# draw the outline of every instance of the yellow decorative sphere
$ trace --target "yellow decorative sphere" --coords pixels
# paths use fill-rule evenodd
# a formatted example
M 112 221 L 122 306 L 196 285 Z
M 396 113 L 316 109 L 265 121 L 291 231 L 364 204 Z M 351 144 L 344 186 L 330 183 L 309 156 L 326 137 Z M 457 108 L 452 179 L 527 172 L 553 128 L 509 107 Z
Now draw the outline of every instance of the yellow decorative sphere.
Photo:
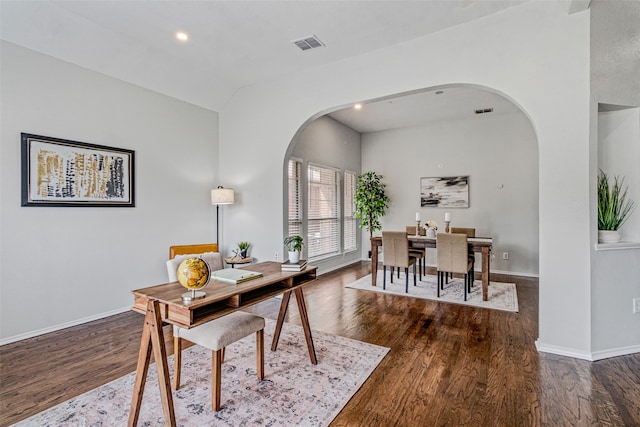
M 195 290 L 199 289 L 205 286 L 209 280 L 210 274 L 209 268 L 206 262 L 199 258 L 193 257 L 192 258 L 188 258 L 182 261 L 177 270 L 177 278 L 181 285 L 188 289 Z

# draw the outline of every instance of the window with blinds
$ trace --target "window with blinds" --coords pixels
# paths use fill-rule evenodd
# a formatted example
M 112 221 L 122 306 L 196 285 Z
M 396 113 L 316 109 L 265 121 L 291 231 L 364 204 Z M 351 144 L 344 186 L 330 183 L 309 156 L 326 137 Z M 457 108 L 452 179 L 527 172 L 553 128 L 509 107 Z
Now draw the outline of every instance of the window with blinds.
M 303 235 L 302 220 L 302 197 L 301 184 L 302 162 L 295 159 L 290 159 L 288 165 L 288 235 Z
M 339 202 L 339 173 L 334 169 L 312 164 L 308 165 L 308 197 L 307 242 L 308 256 L 311 259 L 340 253 L 340 225 Z
M 353 172 L 344 171 L 344 188 L 343 229 L 343 251 L 345 252 L 352 251 L 357 249 L 356 237 L 357 229 L 357 219 L 355 216 L 355 201 L 354 197 L 356 188 L 357 176 Z

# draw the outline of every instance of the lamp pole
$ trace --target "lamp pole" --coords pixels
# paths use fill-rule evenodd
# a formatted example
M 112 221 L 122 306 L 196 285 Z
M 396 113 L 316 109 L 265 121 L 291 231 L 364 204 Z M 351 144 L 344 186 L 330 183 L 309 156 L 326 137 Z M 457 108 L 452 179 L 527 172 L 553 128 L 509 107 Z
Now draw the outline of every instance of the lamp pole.
M 219 186 L 215 189 L 211 190 L 211 203 L 216 205 L 216 245 L 218 245 L 218 251 L 219 249 L 219 206 L 222 204 L 234 204 L 235 200 L 234 194 L 234 190 L 230 188 L 226 188 Z

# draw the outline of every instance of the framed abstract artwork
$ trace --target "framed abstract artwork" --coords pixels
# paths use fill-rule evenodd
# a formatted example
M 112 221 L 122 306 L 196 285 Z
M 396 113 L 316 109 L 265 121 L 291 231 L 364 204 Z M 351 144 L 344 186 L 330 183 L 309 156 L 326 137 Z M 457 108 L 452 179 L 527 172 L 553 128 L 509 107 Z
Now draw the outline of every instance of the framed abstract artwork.
M 134 151 L 37 135 L 21 133 L 22 165 L 22 206 L 60 206 L 69 207 L 74 206 L 97 207 L 135 207 L 134 190 Z
M 421 207 L 465 208 L 469 208 L 469 176 L 456 176 L 452 177 L 423 177 L 420 181 L 420 203 Z

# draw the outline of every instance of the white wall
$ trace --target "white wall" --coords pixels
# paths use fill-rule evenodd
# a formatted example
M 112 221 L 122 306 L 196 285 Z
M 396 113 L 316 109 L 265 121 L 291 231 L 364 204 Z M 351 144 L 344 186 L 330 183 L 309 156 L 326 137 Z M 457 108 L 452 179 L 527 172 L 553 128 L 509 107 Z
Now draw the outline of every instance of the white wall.
M 303 160 L 302 186 L 306 195 L 308 183 L 306 172 L 309 162 L 338 169 L 342 172 L 347 171 L 359 174 L 361 167 L 361 134 L 326 115 L 308 123 L 292 143 L 292 151 L 291 156 Z M 323 273 L 354 262 L 360 260 L 360 252 L 351 251 L 313 262 L 318 268 L 318 272 Z M 304 220 L 306 224 L 307 207 L 303 206 Z M 340 182 L 340 189 L 344 188 L 344 181 Z M 284 217 L 286 226 L 286 220 L 287 216 L 285 211 Z M 305 254 L 308 248 L 304 247 Z M 307 201 L 305 196 L 302 201 Z
M 592 359 L 598 359 L 640 351 L 640 314 L 633 314 L 632 301 L 640 296 L 640 210 L 636 209 L 629 220 L 620 230 L 624 239 L 637 244 L 621 245 L 615 250 L 597 250 L 597 207 L 596 175 L 600 167 L 612 174 L 624 175 L 629 186 L 629 196 L 640 204 L 640 122 L 638 117 L 640 104 L 640 54 L 636 41 L 640 39 L 640 1 L 612 1 L 591 0 L 591 122 L 590 145 L 591 188 L 592 312 L 591 322 L 592 334 Z M 598 113 L 598 103 L 637 108 Z
M 363 134 L 362 144 L 363 170 L 372 170 L 382 174 L 391 200 L 388 212 L 382 219 L 384 229 L 404 230 L 406 225 L 415 225 L 415 213 L 420 212 L 423 225 L 429 219 L 435 220 L 440 230 L 444 230 L 444 212 L 450 212 L 453 227 L 476 227 L 476 236 L 493 236 L 494 242 L 491 270 L 516 274 L 538 275 L 538 162 L 537 141 L 529 120 L 521 113 L 476 116 L 465 120 L 432 123 L 423 126 Z M 420 207 L 420 177 L 469 175 L 470 208 L 448 208 Z M 427 264 L 435 266 L 435 251 L 428 251 Z M 369 249 L 368 235 L 364 235 L 363 248 Z M 502 252 L 509 252 L 509 260 L 502 260 Z M 478 258 L 477 269 L 481 266 Z
M 133 303 L 130 290 L 166 282 L 165 262 L 170 245 L 213 241 L 215 237 L 215 219 L 209 193 L 217 177 L 218 118 L 216 113 L 137 87 L 3 41 L 1 47 L 1 84 L 2 102 L 0 160 L 1 169 L 0 316 L 0 340 L 6 342 L 55 328 L 129 309 Z M 136 208 L 86 208 L 21 207 L 20 156 L 20 132 L 136 150 Z
M 591 0 L 590 6 L 591 12 L 591 84 L 595 102 L 640 107 L 640 50 L 637 45 L 640 35 L 640 1 L 635 0 L 625 1 Z
M 539 168 L 540 300 L 539 347 L 549 351 L 564 351 L 580 357 L 590 357 L 590 226 L 589 73 L 589 11 L 568 15 L 566 2 L 530 2 L 496 15 L 385 49 L 318 68 L 280 80 L 243 88 L 231 99 L 220 113 L 221 173 L 229 183 L 243 192 L 243 213 L 227 221 L 229 235 L 236 236 L 250 231 L 258 256 L 268 258 L 279 248 L 281 253 L 282 229 L 268 224 L 282 224 L 282 160 L 294 135 L 307 120 L 321 113 L 361 101 L 447 84 L 473 84 L 493 89 L 515 101 L 530 119 L 538 139 Z

